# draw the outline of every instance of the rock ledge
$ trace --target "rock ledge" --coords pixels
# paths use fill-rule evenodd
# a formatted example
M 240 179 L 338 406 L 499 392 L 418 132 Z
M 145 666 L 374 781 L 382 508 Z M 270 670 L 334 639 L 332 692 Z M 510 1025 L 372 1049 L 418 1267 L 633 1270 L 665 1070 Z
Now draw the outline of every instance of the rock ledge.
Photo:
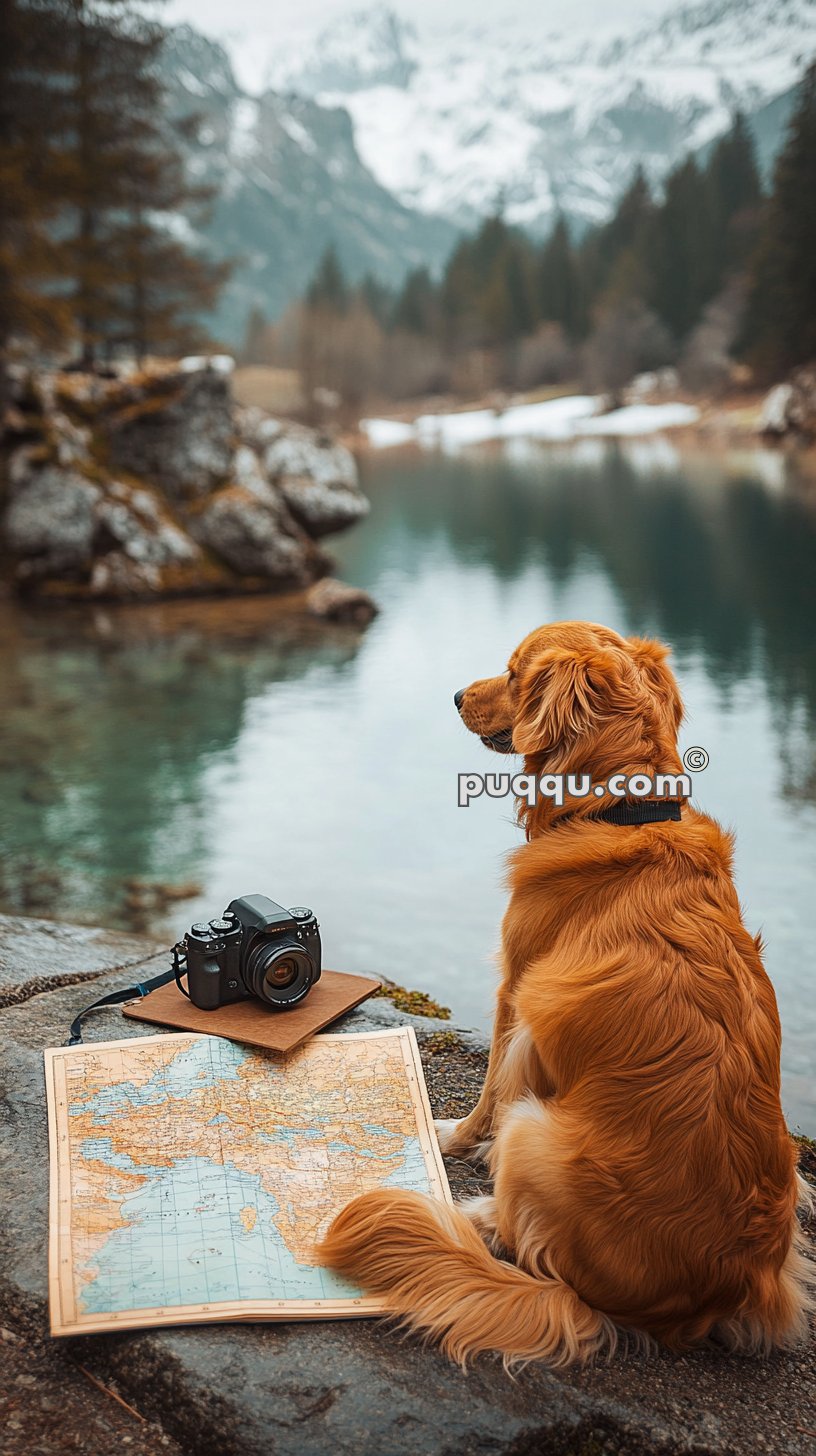
M 466 1375 L 414 1339 L 402 1339 L 377 1320 L 209 1326 L 48 1342 L 46 1258 L 48 1167 L 41 1049 L 61 1043 L 73 1014 L 96 995 L 139 979 L 138 939 L 113 932 L 5 917 L 0 920 L 0 958 L 19 1000 L 0 1012 L 0 1063 L 3 1088 L 0 1143 L 4 1212 L 0 1225 L 0 1323 L 56 1360 L 72 1358 L 159 1426 L 156 1451 L 171 1438 L 197 1456 L 388 1456 L 703 1456 L 808 1456 L 816 1423 L 816 1363 L 813 1345 L 767 1360 L 727 1356 L 713 1350 L 678 1357 L 625 1355 L 588 1370 L 556 1373 L 531 1365 L 512 1381 L 495 1359 L 479 1359 Z M 433 1108 L 441 1116 L 460 1116 L 474 1103 L 484 1072 L 487 1054 L 482 1039 L 441 1020 L 413 1017 L 380 997 L 352 1012 L 336 1029 L 349 1031 L 412 1023 L 418 1035 Z M 154 1029 L 107 1011 L 92 1018 L 87 1040 L 153 1034 Z M 450 1161 L 449 1177 L 458 1197 L 484 1188 L 479 1171 Z M 94 983 L 41 989 L 44 971 L 50 978 L 92 976 Z M 145 975 L 155 971 L 155 945 L 144 940 Z M 55 1414 L 53 1455 L 63 1450 Z
M 220 361 L 190 359 L 110 380 L 76 373 L 18 373 L 13 380 L 13 399 L 3 424 L 4 502 L 0 503 L 0 550 L 9 560 L 16 591 L 46 598 L 133 599 L 304 587 L 326 574 L 330 563 L 317 540 L 351 526 L 369 511 L 353 457 L 345 447 L 300 425 L 275 420 L 256 409 L 240 409 L 232 402 L 229 373 Z

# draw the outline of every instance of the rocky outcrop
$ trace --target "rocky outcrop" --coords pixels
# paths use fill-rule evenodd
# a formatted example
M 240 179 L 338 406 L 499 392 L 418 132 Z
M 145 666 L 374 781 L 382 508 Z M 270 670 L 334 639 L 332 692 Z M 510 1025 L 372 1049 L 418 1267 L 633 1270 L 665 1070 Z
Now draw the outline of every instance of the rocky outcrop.
M 358 488 L 356 465 L 349 450 L 328 440 L 318 439 L 316 450 L 313 432 L 296 427 L 267 444 L 263 456 L 264 466 L 270 478 L 275 481 L 293 515 L 312 536 L 317 537 L 332 533 L 365 514 L 368 507 Z
M 205 368 L 197 372 L 185 371 L 167 377 L 160 388 L 149 391 L 126 390 L 123 404 L 114 399 L 114 410 L 104 419 L 102 432 L 113 468 L 128 471 L 160 487 L 171 499 L 181 502 L 204 498 L 230 475 L 234 452 L 234 425 L 227 381 L 222 372 Z
M 330 562 L 316 540 L 350 526 L 369 511 L 359 487 L 354 459 L 345 448 L 311 430 L 232 404 L 228 360 L 193 359 L 112 380 L 72 373 L 17 376 L 3 436 L 4 500 L 0 522 L 0 546 L 16 589 L 47 597 L 130 598 L 307 586 L 324 575 Z
M 5 534 L 8 547 L 19 558 L 18 581 L 29 580 L 50 574 L 73 576 L 90 570 L 97 507 L 102 499 L 101 489 L 73 468 L 47 463 L 38 468 L 24 457 L 18 456 L 11 474 L 11 500 L 5 518 Z
M 193 527 L 199 539 L 235 571 L 282 581 L 301 583 L 317 575 L 326 565 L 325 560 L 296 524 L 281 497 L 268 487 L 263 494 L 244 485 L 233 485 L 222 488 L 211 496 L 203 513 L 196 520 Z
M 793 371 L 790 379 L 775 386 L 766 397 L 763 403 L 759 424 L 759 431 L 768 436 L 780 438 L 788 436 L 801 439 L 807 442 L 816 440 L 816 363 Z

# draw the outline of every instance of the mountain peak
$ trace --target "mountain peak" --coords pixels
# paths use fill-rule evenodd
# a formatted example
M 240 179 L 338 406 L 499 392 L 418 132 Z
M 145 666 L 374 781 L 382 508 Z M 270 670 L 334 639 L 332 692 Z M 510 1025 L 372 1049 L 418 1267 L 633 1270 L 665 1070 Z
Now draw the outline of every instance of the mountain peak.
M 816 45 L 816 0 L 687 0 L 687 4 L 646 21 L 644 14 L 587 28 L 566 20 L 560 32 L 517 17 L 430 27 L 419 36 L 385 5 L 340 16 L 325 28 L 296 64 L 281 69 L 277 84 L 351 111 L 360 157 L 376 178 L 408 207 L 470 226 L 489 211 L 500 188 L 505 195 L 507 220 L 539 232 L 547 229 L 558 206 L 580 223 L 594 223 L 608 215 L 638 164 L 656 185 L 681 156 L 699 149 L 728 127 L 735 108 L 751 112 L 793 88 Z
M 415 55 L 416 31 L 385 4 L 378 4 L 340 16 L 320 31 L 313 43 L 293 64 L 288 62 L 272 68 L 272 83 L 278 87 L 314 96 L 324 93 L 350 94 L 380 86 L 407 87 L 417 67 Z

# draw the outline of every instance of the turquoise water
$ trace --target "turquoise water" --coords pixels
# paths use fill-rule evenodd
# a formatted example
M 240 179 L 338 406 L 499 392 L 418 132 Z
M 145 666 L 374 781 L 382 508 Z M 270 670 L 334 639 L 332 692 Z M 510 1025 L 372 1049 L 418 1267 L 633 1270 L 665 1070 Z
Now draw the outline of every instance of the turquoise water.
M 0 738 L 0 786 L 7 822 L 0 872 L 2 908 L 124 923 L 126 876 L 198 883 L 202 892 L 155 914 L 155 928 L 169 935 L 242 893 L 259 891 L 318 910 L 329 966 L 387 975 L 436 995 L 465 1023 L 486 1026 L 490 1018 L 506 851 L 519 841 L 510 804 L 485 798 L 457 809 L 457 773 L 494 771 L 497 761 L 463 729 L 451 701 L 454 689 L 502 667 L 511 648 L 531 627 L 552 618 L 585 617 L 669 641 L 688 709 L 681 746 L 704 745 L 711 764 L 697 779 L 697 803 L 737 831 L 737 880 L 749 928 L 763 930 L 784 1026 L 784 1099 L 791 1123 L 816 1132 L 816 999 L 813 995 L 813 907 L 816 884 L 816 495 L 788 476 L 778 455 L 679 457 L 659 443 L 618 449 L 595 442 L 562 450 L 523 448 L 471 458 L 379 457 L 364 467 L 373 507 L 369 521 L 332 545 L 343 576 L 370 589 L 383 610 L 366 633 L 301 627 L 268 602 L 38 614 L 0 606 L 0 656 L 8 702 Z

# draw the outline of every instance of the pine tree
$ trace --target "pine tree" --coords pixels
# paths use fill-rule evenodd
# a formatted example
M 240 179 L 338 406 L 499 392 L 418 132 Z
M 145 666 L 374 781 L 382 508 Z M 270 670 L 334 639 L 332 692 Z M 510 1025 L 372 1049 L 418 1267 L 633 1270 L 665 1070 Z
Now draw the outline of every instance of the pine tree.
M 730 129 L 714 146 L 706 171 L 712 216 L 712 238 L 711 261 L 713 287 L 719 289 L 724 283 L 729 272 L 743 265 L 754 238 L 762 194 L 753 136 L 743 114 L 737 111 Z
M 454 250 L 448 262 L 442 282 L 440 305 L 448 343 L 452 345 L 489 345 L 512 337 L 531 322 L 525 246 L 519 236 L 510 229 L 499 212 L 495 212 L 482 223 L 473 237 L 463 239 Z
M 530 332 L 536 321 L 536 312 L 532 272 L 532 260 L 529 248 L 519 236 L 511 235 L 504 252 L 502 264 L 507 301 L 507 322 L 506 337 L 516 339 Z
M 177 216 L 179 207 L 203 206 L 209 193 L 187 186 L 181 158 L 158 125 L 161 113 L 153 105 L 147 113 L 140 148 L 133 155 L 123 190 L 125 216 L 111 226 L 109 257 L 116 281 L 111 301 L 117 323 L 107 329 L 109 340 L 127 343 L 140 361 L 148 354 L 177 353 L 199 348 L 208 338 L 196 316 L 214 307 L 220 288 L 232 269 L 230 264 L 212 262 L 177 239 L 162 221 L 162 217 Z
M 128 345 L 137 355 L 186 349 L 201 340 L 202 333 L 192 316 L 210 308 L 229 269 L 207 263 L 175 237 L 163 219 L 203 206 L 208 194 L 187 184 L 177 142 L 163 114 L 163 91 L 156 68 L 165 33 L 160 26 L 133 13 L 127 0 L 68 0 L 71 16 L 66 62 L 68 100 L 62 173 L 55 182 L 75 221 L 63 245 L 73 283 L 73 307 L 84 366 L 92 368 L 100 351 Z
M 394 298 L 391 290 L 370 273 L 366 273 L 359 287 L 358 292 L 359 300 L 368 312 L 377 322 L 380 326 L 385 327 L 390 321 L 394 305 Z
M 472 342 L 477 330 L 475 319 L 475 300 L 480 288 L 480 280 L 473 263 L 473 240 L 465 237 L 456 245 L 446 265 L 440 290 L 440 304 L 444 342 L 450 349 L 462 344 Z
M 51 103 L 52 78 L 60 67 L 64 35 L 59 12 L 34 0 L 4 0 L 0 8 L 0 414 L 5 404 L 7 371 L 11 349 L 26 339 L 44 345 L 55 345 L 68 328 L 67 310 L 49 286 L 59 271 L 59 253 L 50 227 L 59 204 L 50 185 L 50 167 L 59 117 Z
M 492 255 L 477 297 L 480 331 L 480 342 L 487 346 L 503 346 L 513 343 L 531 330 L 535 317 L 529 250 L 520 238 L 508 232 L 499 250 Z
M 768 377 L 777 376 L 793 367 L 816 359 L 816 62 L 807 70 L 784 147 L 775 167 L 773 192 L 766 213 L 751 271 L 751 283 L 743 344 L 752 362 Z
M 682 340 L 697 321 L 714 290 L 711 267 L 712 241 L 714 229 L 709 190 L 704 176 L 693 158 L 689 158 L 668 175 L 663 204 L 654 211 L 644 248 L 645 264 L 650 281 L 649 302 L 677 342 Z
M 443 277 L 439 298 L 443 330 L 448 346 L 490 346 L 504 344 L 530 331 L 535 323 L 532 271 L 532 249 L 522 235 L 507 225 L 499 213 L 493 213 L 480 227 L 473 237 L 462 239 L 451 255 Z
M 314 277 L 307 291 L 306 299 L 309 306 L 314 309 L 321 308 L 340 315 L 345 313 L 349 304 L 349 289 L 334 244 L 330 244 L 325 251 Z
M 240 360 L 248 365 L 264 363 L 264 345 L 269 325 L 264 311 L 256 303 L 248 314 Z
M 640 245 L 653 210 L 653 202 L 649 185 L 642 167 L 638 167 L 629 186 L 624 193 L 613 217 L 599 232 L 601 251 L 612 264 L 622 252 Z
M 496 264 L 506 250 L 510 232 L 499 209 L 485 219 L 473 238 L 470 247 L 470 255 L 471 265 L 477 277 L 483 285 L 487 284 L 493 275 Z
M 412 271 L 407 275 L 393 310 L 393 323 L 395 328 L 419 335 L 429 335 L 435 332 L 438 325 L 438 291 L 427 268 L 422 267 Z
M 179 354 L 206 347 L 210 334 L 197 317 L 214 306 L 220 289 L 232 268 L 228 263 L 215 263 L 196 255 L 152 222 L 148 205 L 142 197 L 131 202 L 127 220 L 118 231 L 112 255 L 116 261 L 116 291 L 122 295 L 116 311 L 123 321 L 116 327 L 112 322 L 107 325 L 108 342 L 125 344 L 140 362 L 148 355 Z
M 70 323 L 78 340 L 81 365 L 92 369 L 101 353 L 124 347 L 143 353 L 183 348 L 202 338 L 193 316 L 211 307 L 227 268 L 213 266 L 190 250 L 167 226 L 206 201 L 206 192 L 187 186 L 176 137 L 165 119 L 164 96 L 156 67 L 165 32 L 133 11 L 128 0 L 3 0 L 10 47 L 4 49 L 0 134 L 0 176 L 8 199 L 0 255 L 0 270 L 13 282 L 0 284 L 13 304 L 5 317 L 32 337 L 42 337 L 41 318 Z M 20 320 L 26 275 L 37 278 Z
M 743 113 L 736 111 L 731 128 L 714 147 L 708 166 L 708 174 L 714 181 L 717 200 L 722 216 L 727 220 L 747 209 L 756 207 L 761 199 L 761 187 L 753 136 Z
M 650 289 L 646 265 L 646 244 L 654 209 L 651 193 L 643 169 L 638 167 L 610 222 L 589 233 L 581 248 L 578 263 L 582 292 L 586 300 L 594 300 L 609 294 L 609 301 L 617 302 L 626 297 L 646 297 Z
M 560 215 L 541 253 L 538 269 L 538 317 L 544 321 L 561 323 L 568 337 L 576 337 L 580 331 L 581 317 L 581 303 L 579 279 L 566 220 Z
M 131 74 L 138 50 L 128 34 L 124 0 L 66 0 L 69 20 L 66 30 L 62 84 L 55 88 L 62 114 L 62 149 L 54 165 L 53 185 L 67 216 L 62 248 L 65 271 L 71 278 L 71 306 L 80 343 L 80 364 L 92 370 L 112 323 L 117 320 L 116 277 L 111 248 L 111 222 L 126 211 L 127 166 L 132 163 L 134 98 L 142 112 L 141 65 Z M 137 139 L 141 132 L 141 116 L 135 127 Z

